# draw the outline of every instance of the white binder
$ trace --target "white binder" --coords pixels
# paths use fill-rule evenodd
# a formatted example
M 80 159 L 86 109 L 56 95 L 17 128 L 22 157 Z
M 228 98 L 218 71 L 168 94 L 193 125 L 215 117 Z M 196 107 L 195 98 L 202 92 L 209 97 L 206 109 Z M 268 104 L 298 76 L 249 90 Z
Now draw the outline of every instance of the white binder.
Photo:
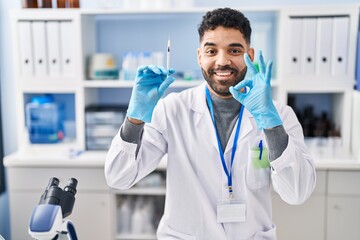
M 301 18 L 294 18 L 289 20 L 289 36 L 290 40 L 289 51 L 288 61 L 289 65 L 288 70 L 289 68 L 289 74 L 299 74 L 300 72 L 300 65 L 301 51 L 302 31 L 302 25 L 303 23 Z
M 46 39 L 45 22 L 43 21 L 33 21 L 32 24 L 32 35 L 33 39 L 34 55 L 35 77 L 43 77 L 47 75 L 47 64 L 46 43 Z
M 62 69 L 62 75 L 66 77 L 73 76 L 74 67 L 73 56 L 73 50 L 74 52 L 73 46 L 72 39 L 73 41 L 74 32 L 73 25 L 71 21 L 61 21 L 60 24 L 60 30 L 61 54 L 60 52 L 62 59 L 61 63 Z
M 317 48 L 316 59 L 316 74 L 321 75 L 331 75 L 331 62 L 332 40 L 332 30 L 333 18 L 331 17 L 327 17 L 325 18 L 318 18 L 317 23 L 317 45 L 316 50 Z
M 19 21 L 18 24 L 18 32 L 19 38 L 18 36 L 19 42 L 20 67 L 21 75 L 24 76 L 29 77 L 33 77 L 34 73 L 34 66 L 32 48 L 32 41 L 31 22 L 29 21 Z
M 59 77 L 60 75 L 60 29 L 59 22 L 57 21 L 47 21 L 46 24 L 47 42 L 48 56 L 49 76 L 54 77 Z
M 315 18 L 304 18 L 303 20 L 303 24 L 302 29 L 303 33 L 301 53 L 302 53 L 301 58 L 301 70 L 302 74 L 307 75 L 314 75 L 315 73 L 316 49 L 316 41 L 317 23 L 317 19 Z
M 332 63 L 332 74 L 336 76 L 346 75 L 347 73 L 347 68 L 346 70 L 347 64 L 348 51 L 349 31 L 349 17 L 334 17 L 333 26 L 333 40 Z

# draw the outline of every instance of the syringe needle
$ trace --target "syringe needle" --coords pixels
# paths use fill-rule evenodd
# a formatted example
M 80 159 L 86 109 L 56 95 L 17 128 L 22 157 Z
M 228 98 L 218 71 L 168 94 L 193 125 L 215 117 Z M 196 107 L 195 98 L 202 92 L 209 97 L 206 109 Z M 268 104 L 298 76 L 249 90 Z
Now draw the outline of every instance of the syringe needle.
M 167 56 L 166 67 L 168 71 L 170 68 L 170 34 L 168 38 L 167 51 Z

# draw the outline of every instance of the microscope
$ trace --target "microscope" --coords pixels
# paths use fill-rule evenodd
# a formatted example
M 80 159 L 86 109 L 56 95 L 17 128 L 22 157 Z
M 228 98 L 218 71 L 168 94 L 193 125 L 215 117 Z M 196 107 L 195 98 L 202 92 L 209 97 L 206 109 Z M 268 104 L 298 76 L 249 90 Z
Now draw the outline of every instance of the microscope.
M 67 185 L 62 190 L 59 186 L 59 179 L 55 177 L 51 177 L 49 183 L 41 197 L 38 205 L 33 209 L 29 224 L 29 233 L 32 238 L 40 240 L 66 240 L 64 239 L 74 240 L 78 240 L 73 222 L 64 219 L 71 214 L 75 201 L 76 188 L 78 181 L 74 178 L 70 178 Z

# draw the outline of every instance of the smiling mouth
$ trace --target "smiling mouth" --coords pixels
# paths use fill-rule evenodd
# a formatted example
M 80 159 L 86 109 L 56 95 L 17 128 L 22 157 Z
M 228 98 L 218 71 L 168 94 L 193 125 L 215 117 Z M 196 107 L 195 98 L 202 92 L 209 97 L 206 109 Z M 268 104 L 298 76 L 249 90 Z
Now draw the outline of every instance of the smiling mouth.
M 230 76 L 235 72 L 231 71 L 215 71 L 214 74 L 221 77 L 226 77 Z

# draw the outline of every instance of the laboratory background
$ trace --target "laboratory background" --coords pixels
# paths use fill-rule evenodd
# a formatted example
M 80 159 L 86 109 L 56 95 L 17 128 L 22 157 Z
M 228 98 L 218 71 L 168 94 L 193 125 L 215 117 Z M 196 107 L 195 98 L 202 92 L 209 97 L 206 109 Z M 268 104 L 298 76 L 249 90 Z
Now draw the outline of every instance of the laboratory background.
M 253 31 L 251 42 L 255 50 L 263 50 L 265 59 L 274 61 L 272 88 L 274 98 L 293 107 L 303 127 L 306 144 L 314 157 L 317 173 L 317 185 L 312 195 L 305 204 L 298 206 L 287 205 L 274 192 L 273 197 L 273 218 L 279 240 L 323 240 L 360 240 L 360 60 L 360 4 L 358 0 L 239 0 L 95 0 L 63 1 L 4 1 L 0 2 L 0 62 L 1 100 L 0 157 L 4 156 L 0 168 L 0 239 L 31 239 L 28 228 L 31 211 L 37 205 L 51 177 L 57 177 L 61 188 L 73 184 L 69 178 L 78 179 L 75 203 L 69 218 L 73 221 L 80 239 L 156 239 L 155 232 L 162 213 L 165 197 L 166 158 L 156 170 L 127 191 L 111 190 L 106 184 L 103 170 L 106 152 L 112 138 L 116 134 L 125 115 L 137 66 L 143 64 L 165 65 L 167 41 L 171 37 L 171 66 L 177 70 L 176 80 L 167 92 L 178 91 L 198 85 L 202 78 L 197 62 L 198 33 L 197 26 L 206 11 L 218 7 L 231 7 L 241 10 L 250 20 Z

